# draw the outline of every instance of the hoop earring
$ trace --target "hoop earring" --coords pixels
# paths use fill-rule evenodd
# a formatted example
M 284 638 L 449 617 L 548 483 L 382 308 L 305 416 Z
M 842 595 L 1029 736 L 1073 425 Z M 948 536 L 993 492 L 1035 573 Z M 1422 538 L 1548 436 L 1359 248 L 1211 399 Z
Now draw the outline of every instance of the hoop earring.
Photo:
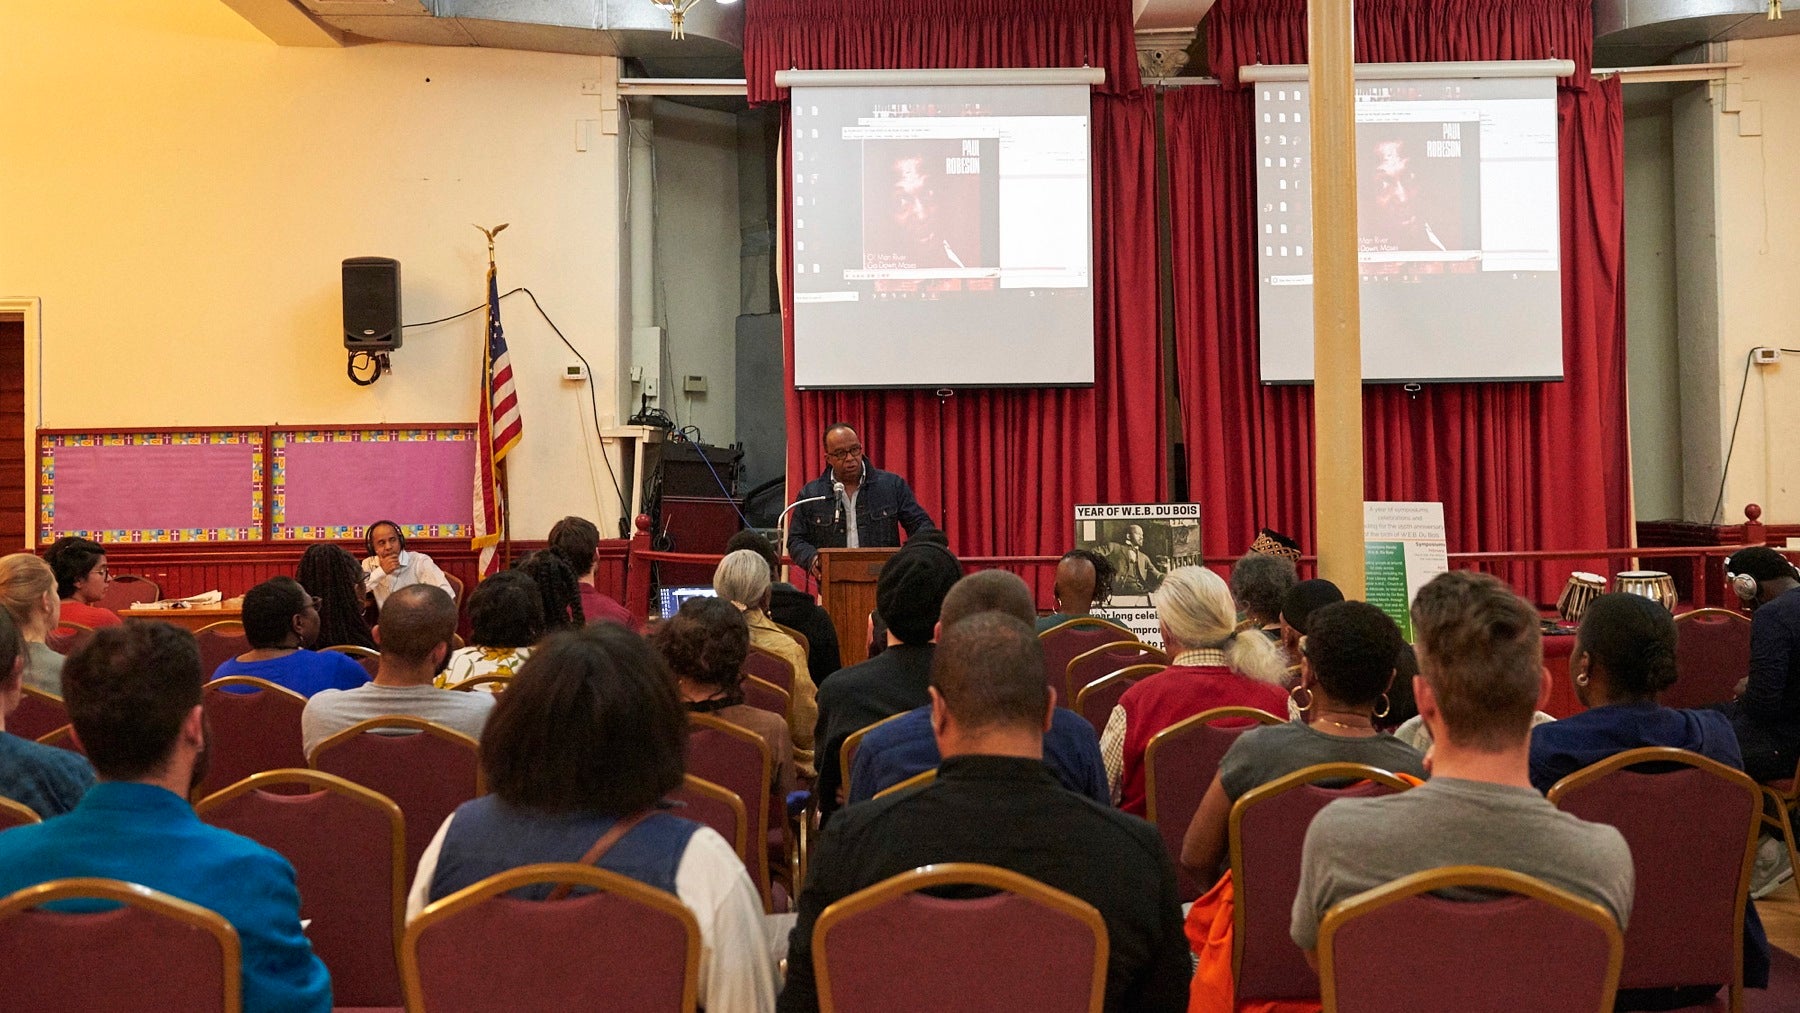
M 1575 684 L 1580 687 L 1586 687 L 1589 682 L 1589 677 L 1585 672 L 1574 677 Z
M 1380 708 L 1372 712 L 1372 716 L 1378 719 L 1387 717 L 1391 710 L 1391 701 L 1387 693 L 1383 692 L 1380 697 Z
M 1295 686 L 1289 693 L 1290 700 L 1299 711 L 1310 711 L 1313 705 L 1313 694 L 1309 687 L 1302 686 Z M 1307 695 L 1305 703 L 1301 703 L 1297 695 L 1303 692 Z

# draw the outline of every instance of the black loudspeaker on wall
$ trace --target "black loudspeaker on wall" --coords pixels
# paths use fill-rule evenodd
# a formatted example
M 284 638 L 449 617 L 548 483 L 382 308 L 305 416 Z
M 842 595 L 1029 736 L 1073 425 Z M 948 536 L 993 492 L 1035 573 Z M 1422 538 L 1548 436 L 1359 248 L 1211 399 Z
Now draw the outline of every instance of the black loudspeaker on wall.
M 342 287 L 345 348 L 353 352 L 381 352 L 399 349 L 402 344 L 402 318 L 400 288 L 400 264 L 396 259 L 380 257 L 358 257 L 344 260 L 342 264 Z

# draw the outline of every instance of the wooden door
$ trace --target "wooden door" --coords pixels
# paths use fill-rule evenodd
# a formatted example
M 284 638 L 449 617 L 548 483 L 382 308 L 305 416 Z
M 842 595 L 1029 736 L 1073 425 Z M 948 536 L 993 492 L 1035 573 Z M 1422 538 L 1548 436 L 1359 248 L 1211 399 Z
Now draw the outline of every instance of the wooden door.
M 25 444 L 24 377 L 24 322 L 16 317 L 0 317 L 0 552 L 12 552 L 26 547 L 26 504 L 29 487 Z

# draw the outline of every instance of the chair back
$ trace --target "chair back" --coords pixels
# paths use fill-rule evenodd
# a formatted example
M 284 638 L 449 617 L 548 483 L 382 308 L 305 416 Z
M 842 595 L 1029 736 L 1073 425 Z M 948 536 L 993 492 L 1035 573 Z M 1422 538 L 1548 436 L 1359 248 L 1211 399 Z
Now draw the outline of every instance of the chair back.
M 85 752 L 74 732 L 72 724 L 61 727 L 40 737 L 36 741 L 42 744 L 72 752 L 85 757 Z
M 58 880 L 23 889 L 0 901 L 0 948 L 9 962 L 4 1005 L 14 1010 L 180 1010 L 186 1013 L 236 1013 L 241 1009 L 239 936 L 221 915 L 146 887 L 109 879 L 81 878 Z M 84 901 L 79 913 L 41 908 L 58 901 Z
M 1120 669 L 1082 687 L 1077 694 L 1073 709 L 1089 722 L 1097 732 L 1103 732 L 1113 711 L 1126 691 L 1138 681 L 1163 670 L 1163 664 L 1139 664 Z
M 688 715 L 689 731 L 686 747 L 686 771 L 736 795 L 743 805 L 749 820 L 750 849 L 747 855 L 747 867 L 768 912 L 773 906 L 766 843 L 771 825 L 770 800 L 774 767 L 766 742 L 757 734 L 711 715 L 694 713 Z
M 793 628 L 778 623 L 774 623 L 780 631 L 792 638 L 799 646 L 803 655 L 810 658 L 811 654 L 810 640 L 805 634 Z
M 839 1010 L 860 1013 L 972 1013 L 1002 1009 L 1055 1013 L 1096 1013 L 1103 1008 L 1109 949 L 1108 934 L 1099 912 L 1084 901 L 1009 870 L 971 863 L 953 863 L 912 869 L 827 906 L 815 925 L 812 948 L 821 1013 Z M 952 892 L 958 899 L 929 895 L 925 891 Z
M 851 797 L 850 791 L 854 757 L 864 738 L 870 731 L 904 715 L 896 713 L 857 730 L 846 737 L 839 750 L 840 768 L 840 780 L 845 799 Z
M 443 574 L 446 580 L 450 584 L 451 593 L 460 612 L 466 605 L 465 584 L 461 579 L 445 570 Z
M 196 797 L 204 797 L 260 772 L 306 766 L 302 747 L 301 716 L 307 702 L 304 696 L 265 680 L 242 675 L 207 682 L 202 696 L 209 728 L 210 761 L 206 775 L 196 790 Z M 251 688 L 252 692 L 231 692 L 231 688 Z
M 103 607 L 121 614 L 133 604 L 154 602 L 161 599 L 161 587 L 153 580 L 140 576 L 120 574 L 114 574 L 107 586 L 99 603 Z
M 1072 707 L 1084 688 L 1112 673 L 1131 666 L 1147 664 L 1168 665 L 1168 655 L 1154 646 L 1126 638 L 1121 638 L 1075 656 L 1067 663 L 1064 687 L 1059 688 L 1059 705 Z
M 590 866 L 561 863 L 529 865 L 498 874 L 430 904 L 407 925 L 402 948 L 402 973 L 407 1010 L 437 1013 L 489 1013 L 498 1009 L 523 1013 L 559 1013 L 566 1010 L 646 1010 L 693 1013 L 697 1004 L 701 936 L 695 916 L 675 897 L 622 876 Z M 558 900 L 529 900 L 506 895 L 519 888 L 562 883 L 589 891 Z M 547 954 L 586 955 L 581 959 L 546 959 Z
M 66 657 L 74 654 L 93 638 L 94 632 L 92 628 L 78 623 L 68 622 L 61 622 L 46 636 L 45 643 L 50 649 Z
M 1319 995 L 1319 979 L 1289 934 L 1293 904 L 1300 880 L 1302 844 L 1313 817 L 1330 802 L 1343 797 L 1364 797 L 1404 790 L 1408 785 L 1387 771 L 1362 764 L 1321 764 L 1299 770 L 1247 792 L 1233 805 L 1228 824 L 1234 899 L 1233 974 L 1238 1001 L 1315 1001 Z
M 790 701 L 789 694 L 777 686 L 755 676 L 747 676 L 743 678 L 741 685 L 745 703 L 752 707 L 770 712 L 786 719 L 789 713 Z
M 28 806 L 9 798 L 0 797 L 0 831 L 20 826 L 41 822 L 39 814 Z
M 1179 893 L 1183 904 L 1199 897 L 1212 884 L 1201 884 L 1178 863 L 1185 832 L 1217 772 L 1222 757 L 1239 735 L 1253 726 L 1282 724 L 1284 719 L 1252 707 L 1225 707 L 1208 710 L 1163 729 L 1150 739 L 1144 754 L 1147 819 L 1156 825 L 1171 861 L 1177 864 Z
M 1747 677 L 1750 658 L 1750 619 L 1741 613 L 1726 609 L 1702 608 L 1674 617 L 1677 634 L 1676 653 L 1677 681 L 1659 696 L 1665 706 L 1676 708 L 1696 708 L 1733 699 L 1737 682 Z
M 1060 699 L 1071 699 L 1067 671 L 1069 663 L 1076 657 L 1107 644 L 1129 640 L 1116 624 L 1090 617 L 1079 617 L 1064 622 L 1039 634 L 1045 669 L 1045 681 L 1047 686 L 1056 690 Z
M 788 694 L 792 694 L 796 676 L 792 664 L 781 656 L 762 648 L 751 645 L 741 670 L 745 675 L 759 678 L 781 689 Z
M 372 678 L 378 673 L 380 655 L 379 651 L 358 645 L 348 644 L 328 646 L 320 650 L 327 652 L 341 653 L 357 661 Z
M 509 675 L 492 674 L 469 678 L 447 688 L 459 691 L 481 691 L 496 694 L 503 693 L 513 677 Z
M 749 819 L 744 802 L 736 793 L 690 773 L 685 775 L 683 784 L 668 795 L 668 800 L 681 805 L 676 814 L 712 828 L 731 845 L 747 869 L 751 867 Z
M 1611 1013 L 1623 952 L 1622 935 L 1611 915 L 1602 906 L 1518 873 L 1494 868 L 1459 866 L 1416 873 L 1344 901 L 1327 912 L 1321 924 L 1318 949 L 1324 1013 L 1378 1010 L 1455 1010 L 1459 1013 Z M 1431 896 L 1432 890 L 1471 888 L 1514 894 L 1481 903 Z
M 319 742 L 309 754 L 307 766 L 338 776 L 386 796 L 398 805 L 404 817 L 406 840 L 405 869 L 416 869 L 421 856 L 441 825 L 458 806 L 485 793 L 477 741 L 446 727 L 413 717 L 391 716 L 360 722 Z
M 241 622 L 226 620 L 204 626 L 194 633 L 198 643 L 203 675 L 210 680 L 218 667 L 227 661 L 249 651 L 250 647 Z
M 70 723 L 67 710 L 61 698 L 29 686 L 23 686 L 19 705 L 13 713 L 5 717 L 6 731 L 21 737 L 36 740 Z
M 930 768 L 876 792 L 872 797 L 877 798 L 934 782 L 938 773 L 937 768 Z
M 1758 840 L 1762 796 L 1755 782 L 1744 773 L 1692 752 L 1667 748 L 1642 748 L 1622 752 L 1562 779 L 1547 792 L 1550 802 L 1582 819 L 1615 826 L 1630 846 L 1635 873 L 1635 897 L 1626 933 L 1620 988 L 1650 988 L 1728 983 L 1733 1010 L 1741 1007 L 1744 911 Z
M 301 902 L 300 918 L 310 920 L 306 935 L 331 974 L 335 1004 L 348 1007 L 395 1007 L 401 1003 L 398 955 L 407 880 L 404 825 L 399 807 L 386 797 L 332 775 L 304 768 L 262 772 L 199 801 L 194 808 L 203 821 L 249 838 L 280 853 L 295 869 Z M 306 794 L 275 794 L 269 787 L 302 788 Z

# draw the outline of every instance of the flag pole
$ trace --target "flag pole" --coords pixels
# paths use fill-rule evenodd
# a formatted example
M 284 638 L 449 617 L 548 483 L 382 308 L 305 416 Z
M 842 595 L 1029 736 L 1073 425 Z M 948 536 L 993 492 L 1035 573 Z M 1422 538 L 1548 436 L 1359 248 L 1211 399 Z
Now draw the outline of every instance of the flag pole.
M 510 566 L 512 557 L 505 463 L 503 459 L 510 442 L 498 449 L 493 445 L 495 416 L 495 345 L 499 341 L 496 236 L 508 226 L 503 223 L 491 228 L 474 225 L 487 239 L 488 266 L 489 316 L 487 332 L 483 342 L 482 369 L 482 396 L 478 453 L 484 456 L 477 463 L 478 496 L 476 510 L 481 513 L 480 486 L 484 467 L 491 478 L 492 515 L 500 531 L 477 529 L 483 537 L 477 540 L 477 546 L 485 545 L 477 559 L 478 581 L 484 576 L 493 558 L 493 541 L 499 541 L 499 553 L 505 565 Z

